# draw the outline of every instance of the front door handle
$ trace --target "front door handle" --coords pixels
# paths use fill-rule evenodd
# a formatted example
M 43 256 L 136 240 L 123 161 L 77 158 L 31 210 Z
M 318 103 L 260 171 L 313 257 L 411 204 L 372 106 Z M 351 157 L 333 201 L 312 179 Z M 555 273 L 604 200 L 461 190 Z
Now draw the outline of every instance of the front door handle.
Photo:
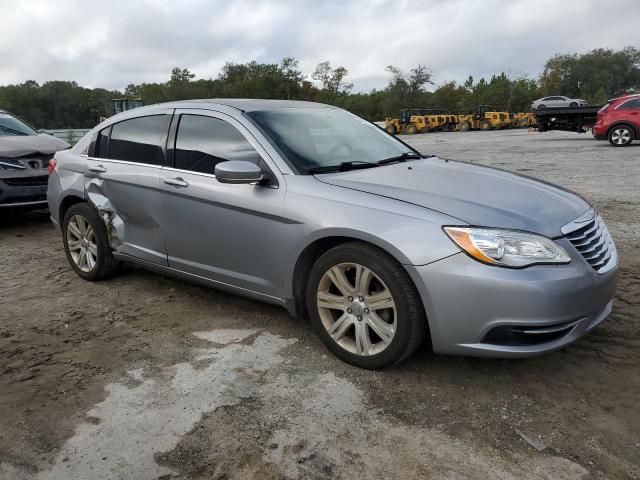
M 188 182 L 179 177 L 175 177 L 177 178 L 166 178 L 163 180 L 165 184 L 178 187 L 188 187 Z
M 104 173 L 107 171 L 105 167 L 101 165 L 96 165 L 98 166 L 92 166 L 88 167 L 88 170 L 94 173 Z

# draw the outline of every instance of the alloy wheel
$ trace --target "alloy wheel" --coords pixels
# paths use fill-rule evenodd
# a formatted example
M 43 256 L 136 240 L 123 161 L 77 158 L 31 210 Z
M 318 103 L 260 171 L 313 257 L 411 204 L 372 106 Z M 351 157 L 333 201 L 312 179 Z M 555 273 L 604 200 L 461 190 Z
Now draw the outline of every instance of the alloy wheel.
M 317 308 L 323 325 L 330 337 L 344 349 L 351 353 L 362 356 L 376 355 L 385 350 L 392 342 L 396 333 L 397 321 L 396 304 L 390 291 L 380 277 L 367 267 L 356 263 L 341 263 L 330 268 L 322 277 L 319 283 L 317 294 Z
M 97 261 L 97 245 L 95 232 L 85 217 L 81 215 L 73 215 L 69 220 L 66 233 L 67 243 L 70 254 L 77 267 L 84 272 L 90 272 L 95 268 Z
M 631 141 L 631 133 L 628 129 L 624 128 L 620 128 L 614 130 L 611 135 L 611 141 L 618 145 L 625 145 Z

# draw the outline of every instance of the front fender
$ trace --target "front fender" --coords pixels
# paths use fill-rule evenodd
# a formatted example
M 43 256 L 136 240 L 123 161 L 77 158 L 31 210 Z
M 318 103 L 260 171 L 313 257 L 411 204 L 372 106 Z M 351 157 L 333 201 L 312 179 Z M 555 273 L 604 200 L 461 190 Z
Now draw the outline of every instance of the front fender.
M 288 181 L 284 215 L 289 221 L 285 227 L 283 255 L 284 271 L 284 293 L 286 297 L 291 297 L 296 266 L 307 248 L 319 240 L 340 237 L 363 241 L 379 247 L 404 265 L 426 265 L 461 251 L 446 236 L 442 230 L 444 224 L 461 223 L 457 219 L 419 206 L 376 195 L 321 183 L 310 177 L 297 176 L 295 182 Z

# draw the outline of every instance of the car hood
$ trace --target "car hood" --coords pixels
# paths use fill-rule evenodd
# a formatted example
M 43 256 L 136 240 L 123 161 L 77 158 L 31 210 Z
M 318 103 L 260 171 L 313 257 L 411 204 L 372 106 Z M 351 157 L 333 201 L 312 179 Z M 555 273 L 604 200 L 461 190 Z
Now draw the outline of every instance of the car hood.
M 0 157 L 11 158 L 23 157 L 33 155 L 46 155 L 55 153 L 55 152 L 69 148 L 69 144 L 66 142 L 51 135 L 45 134 L 40 134 L 36 135 L 14 136 L 4 135 L 0 136 Z
M 417 205 L 449 215 L 471 225 L 524 230 L 552 237 L 562 236 L 560 228 L 578 217 L 590 207 L 589 203 L 575 193 L 554 185 L 527 177 L 493 168 L 461 162 L 444 160 L 434 157 L 375 168 L 363 169 L 347 172 L 316 175 L 317 179 L 326 183 L 386 197 Z

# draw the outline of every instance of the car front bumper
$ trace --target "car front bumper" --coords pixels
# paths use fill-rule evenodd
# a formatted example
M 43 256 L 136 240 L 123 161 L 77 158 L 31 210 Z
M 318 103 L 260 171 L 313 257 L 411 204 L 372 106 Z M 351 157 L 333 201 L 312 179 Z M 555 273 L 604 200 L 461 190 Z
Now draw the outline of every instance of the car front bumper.
M 597 274 L 566 239 L 557 240 L 572 257 L 571 263 L 564 265 L 540 265 L 522 269 L 508 269 L 484 265 L 460 253 L 428 265 L 407 267 L 423 300 L 429 324 L 434 352 L 440 353 L 492 357 L 528 357 L 560 349 L 576 340 L 602 322 L 611 311 L 617 280 L 617 267 L 606 274 Z
M 47 197 L 46 199 L 47 188 L 47 184 L 36 184 L 41 180 L 30 182 L 28 178 L 21 178 L 19 182 L 12 178 L 0 179 L 0 208 L 47 208 Z

